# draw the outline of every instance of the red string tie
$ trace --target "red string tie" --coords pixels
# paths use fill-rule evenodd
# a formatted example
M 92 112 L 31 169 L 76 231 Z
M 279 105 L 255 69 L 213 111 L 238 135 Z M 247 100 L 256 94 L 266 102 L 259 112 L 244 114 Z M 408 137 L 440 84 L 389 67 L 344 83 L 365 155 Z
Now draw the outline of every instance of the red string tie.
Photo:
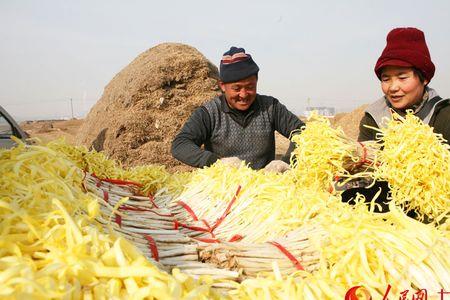
M 235 242 L 239 241 L 243 239 L 243 236 L 238 234 L 236 234 L 232 236 L 229 240 L 229 242 Z
M 211 231 L 213 231 L 222 223 L 226 216 L 230 213 L 232 205 L 234 204 L 241 189 L 241 186 L 239 185 L 232 199 L 229 203 L 226 209 L 220 218 L 216 220 L 215 224 L 212 226 Z
M 198 218 L 195 213 L 189 205 L 184 202 L 180 200 L 176 202 L 177 204 L 181 206 L 190 214 L 194 221 L 198 221 Z
M 150 201 L 153 206 L 153 207 L 158 208 L 159 208 L 154 201 L 154 197 L 150 192 L 148 195 Z
M 118 224 L 119 227 L 123 226 L 122 225 L 122 218 L 119 214 L 115 214 L 115 220 L 114 220 L 116 224 Z
M 144 234 L 144 236 L 148 242 L 150 251 L 151 251 L 152 255 L 152 257 L 156 260 L 154 261 L 159 261 L 159 254 L 155 240 L 150 235 Z
M 370 162 L 367 159 L 367 149 L 363 143 L 359 142 L 358 142 L 361 147 L 363 152 L 361 157 L 359 161 L 356 164 L 355 162 L 354 168 L 356 168 L 360 167 L 365 163 Z
M 221 242 L 217 239 L 213 238 L 192 238 L 194 239 L 201 242 L 208 243 L 219 243 Z
M 271 241 L 267 243 L 269 243 L 273 245 L 279 249 L 289 260 L 293 263 L 297 270 L 304 270 L 303 266 L 300 263 L 295 257 L 292 253 L 291 253 L 284 247 L 280 244 L 274 241 Z
M 105 190 L 103 190 L 103 197 L 105 202 L 108 203 L 109 203 L 109 193 Z

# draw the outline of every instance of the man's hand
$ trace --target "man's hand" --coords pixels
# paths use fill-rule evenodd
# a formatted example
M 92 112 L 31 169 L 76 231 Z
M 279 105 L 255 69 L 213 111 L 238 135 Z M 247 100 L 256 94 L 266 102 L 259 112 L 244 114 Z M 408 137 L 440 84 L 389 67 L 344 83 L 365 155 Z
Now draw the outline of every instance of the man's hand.
M 242 160 L 241 160 L 237 157 L 224 157 L 226 158 L 221 158 L 220 161 L 224 164 L 233 167 L 239 168 L 241 164 Z
M 288 170 L 290 169 L 290 168 L 289 164 L 285 163 L 284 161 L 278 160 L 274 160 L 270 162 L 264 169 L 266 171 L 274 172 L 283 173 Z

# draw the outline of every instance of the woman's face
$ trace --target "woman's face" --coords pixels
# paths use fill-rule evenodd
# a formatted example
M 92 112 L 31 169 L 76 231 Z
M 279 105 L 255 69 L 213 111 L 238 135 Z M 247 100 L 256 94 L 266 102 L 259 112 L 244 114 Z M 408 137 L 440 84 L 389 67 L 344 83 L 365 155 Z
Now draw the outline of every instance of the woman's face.
M 413 68 L 405 67 L 388 66 L 383 68 L 381 76 L 381 87 L 383 92 L 390 103 L 395 109 L 401 110 L 405 110 L 420 102 L 422 100 L 425 86 L 428 82 L 428 81 L 421 82 L 418 76 L 414 71 Z

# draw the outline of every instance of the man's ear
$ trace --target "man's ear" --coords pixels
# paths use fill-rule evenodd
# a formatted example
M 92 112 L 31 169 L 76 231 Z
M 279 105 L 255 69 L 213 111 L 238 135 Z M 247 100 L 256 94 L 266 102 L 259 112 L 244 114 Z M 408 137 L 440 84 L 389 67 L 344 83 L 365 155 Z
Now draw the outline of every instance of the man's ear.
M 219 80 L 219 86 L 223 93 L 224 91 L 225 93 L 225 83 Z

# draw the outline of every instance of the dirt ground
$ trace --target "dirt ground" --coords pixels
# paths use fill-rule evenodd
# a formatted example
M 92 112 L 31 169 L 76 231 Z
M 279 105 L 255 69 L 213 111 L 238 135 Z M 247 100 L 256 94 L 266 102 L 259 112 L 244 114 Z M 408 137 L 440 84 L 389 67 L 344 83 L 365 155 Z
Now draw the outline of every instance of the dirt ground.
M 70 120 L 54 120 L 26 121 L 21 123 L 20 126 L 32 137 L 36 137 L 40 139 L 44 142 L 46 142 L 62 137 L 64 137 L 67 142 L 74 145 L 76 142 L 75 137 L 77 133 L 83 122 L 83 119 L 72 119 Z

